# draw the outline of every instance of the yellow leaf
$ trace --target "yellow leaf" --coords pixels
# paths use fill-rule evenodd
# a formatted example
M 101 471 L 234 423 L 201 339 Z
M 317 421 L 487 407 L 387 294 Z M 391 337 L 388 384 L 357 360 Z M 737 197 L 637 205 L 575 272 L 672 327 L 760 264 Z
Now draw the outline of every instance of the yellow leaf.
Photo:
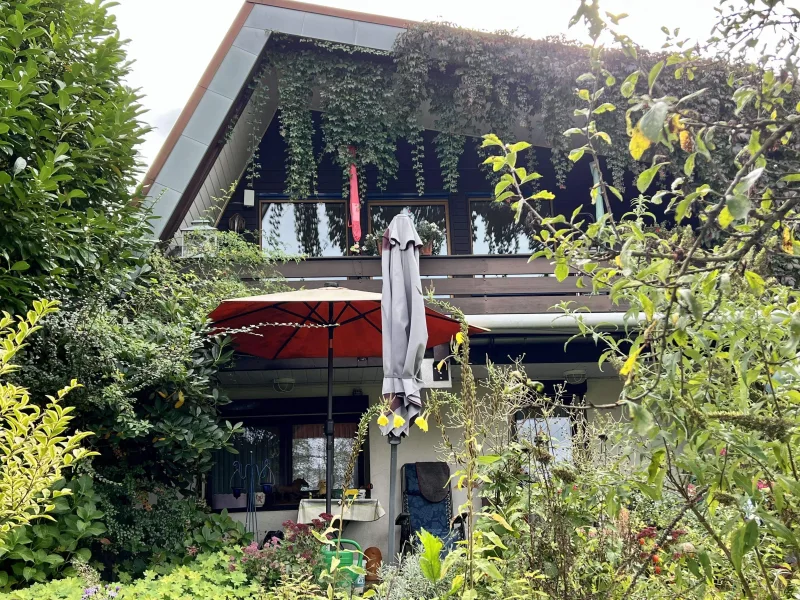
M 495 513 L 491 513 L 490 517 L 509 531 L 513 531 L 513 529 L 502 515 Z
M 637 125 L 634 129 L 629 145 L 629 149 L 632 157 L 637 160 L 641 158 L 644 152 L 648 149 L 651 144 L 650 140 L 645 135 Z
M 402 427 L 405 423 L 405 419 L 399 415 L 395 413 L 393 413 L 393 420 L 392 425 L 394 429 Z
M 669 130 L 673 133 L 678 132 L 685 130 L 685 126 L 681 119 L 679 114 L 674 114 L 670 120 L 669 126 Z
M 724 229 L 726 228 L 733 222 L 734 218 L 727 206 L 725 206 L 720 213 L 718 219 L 720 226 Z
M 782 233 L 782 247 L 783 251 L 790 255 L 793 254 L 793 238 L 791 230 L 788 227 L 784 226 Z
M 179 409 L 184 404 L 185 400 L 185 399 L 184 395 L 182 391 L 179 391 L 178 395 L 178 399 L 175 404 L 173 408 Z
M 166 398 L 167 396 L 166 392 L 160 391 L 158 393 L 162 398 Z
M 389 422 L 388 418 L 385 414 L 381 414 L 378 418 L 377 421 L 378 425 L 382 427 L 386 426 Z
M 427 420 L 421 415 L 416 418 L 415 423 L 422 431 L 427 432 L 428 430 L 428 425 Z
M 641 346 L 631 352 L 620 370 L 619 374 L 622 376 L 627 376 L 632 373 L 635 367 L 637 359 L 641 351 Z

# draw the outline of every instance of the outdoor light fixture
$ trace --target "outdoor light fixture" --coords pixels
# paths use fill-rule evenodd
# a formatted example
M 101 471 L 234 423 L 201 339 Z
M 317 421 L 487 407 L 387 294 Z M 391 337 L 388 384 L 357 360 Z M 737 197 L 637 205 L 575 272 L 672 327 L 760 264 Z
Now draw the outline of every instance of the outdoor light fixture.
M 208 255 L 215 255 L 217 250 L 217 239 L 215 235 L 215 228 L 211 226 L 206 218 L 192 220 L 190 227 L 186 228 L 180 230 L 182 239 L 181 254 L 181 258 L 201 258 Z
M 294 388 L 295 382 L 295 378 L 277 378 L 273 380 L 273 389 L 278 392 L 285 393 L 291 392 Z
M 586 371 L 579 369 L 573 370 L 566 370 L 563 374 L 565 381 L 569 384 L 580 384 L 586 382 Z
M 250 189 L 244 189 L 243 204 L 246 207 L 253 207 L 255 204 L 255 195 L 254 190 Z

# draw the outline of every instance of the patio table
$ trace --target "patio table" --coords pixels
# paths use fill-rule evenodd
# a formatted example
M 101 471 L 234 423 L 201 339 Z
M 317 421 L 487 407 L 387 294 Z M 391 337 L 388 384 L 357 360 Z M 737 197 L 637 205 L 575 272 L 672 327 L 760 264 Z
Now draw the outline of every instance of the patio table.
M 369 522 L 376 521 L 384 515 L 385 511 L 380 502 L 376 499 L 355 499 L 350 506 L 345 506 L 343 517 L 343 521 L 352 521 Z M 325 512 L 325 499 L 302 499 L 299 505 L 297 522 L 307 524 L 311 523 L 313 519 L 318 519 L 320 514 Z M 334 499 L 332 503 L 332 513 L 337 517 L 341 512 L 341 499 Z

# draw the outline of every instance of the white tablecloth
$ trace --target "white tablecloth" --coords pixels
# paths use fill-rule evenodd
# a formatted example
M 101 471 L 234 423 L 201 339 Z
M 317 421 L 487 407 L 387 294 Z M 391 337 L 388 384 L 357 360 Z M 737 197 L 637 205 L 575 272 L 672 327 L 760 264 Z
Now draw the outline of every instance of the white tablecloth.
M 367 522 L 376 521 L 384 515 L 385 511 L 380 503 L 377 499 L 355 499 L 349 506 L 345 506 L 343 521 L 356 521 Z M 318 519 L 320 514 L 325 512 L 326 504 L 325 499 L 304 499 L 300 501 L 298 512 L 297 522 L 306 524 L 311 523 L 313 519 Z M 336 516 L 341 515 L 341 506 L 342 500 L 333 499 L 332 502 L 332 513 Z

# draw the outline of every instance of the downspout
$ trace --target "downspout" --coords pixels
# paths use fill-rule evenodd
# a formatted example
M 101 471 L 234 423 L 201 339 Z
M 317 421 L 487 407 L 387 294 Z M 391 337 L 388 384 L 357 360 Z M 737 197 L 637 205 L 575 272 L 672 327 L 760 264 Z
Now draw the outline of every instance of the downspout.
M 596 222 L 600 223 L 605 214 L 605 208 L 602 196 L 600 190 L 601 178 L 600 173 L 595 163 L 590 163 L 590 168 L 593 180 L 592 197 L 592 201 L 595 206 L 595 212 Z

